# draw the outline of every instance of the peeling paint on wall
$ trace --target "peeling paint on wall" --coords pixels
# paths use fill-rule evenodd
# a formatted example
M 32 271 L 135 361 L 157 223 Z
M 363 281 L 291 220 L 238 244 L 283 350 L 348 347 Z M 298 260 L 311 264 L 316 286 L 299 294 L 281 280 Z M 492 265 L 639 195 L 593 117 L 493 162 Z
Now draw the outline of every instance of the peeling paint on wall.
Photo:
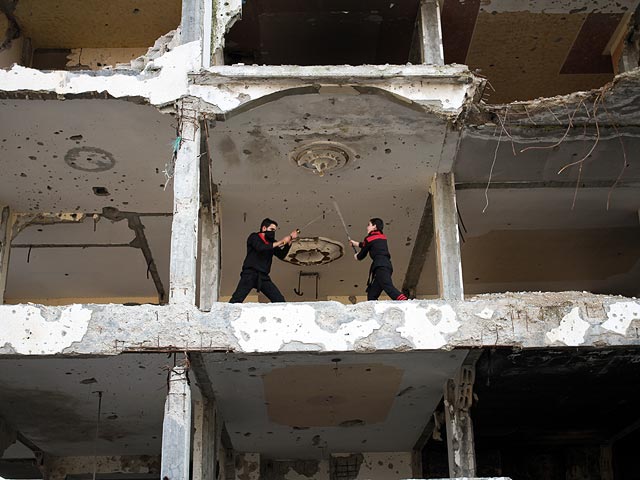
M 50 91 L 59 94 L 79 94 L 89 92 L 105 92 L 117 98 L 137 96 L 147 98 L 153 105 L 163 105 L 176 100 L 188 94 L 188 80 L 185 73 L 199 69 L 201 45 L 199 41 L 193 41 L 176 47 L 148 64 L 146 68 L 146 73 L 139 75 L 116 73 L 93 75 L 63 71 L 43 72 L 33 69 L 15 65 L 9 70 L 0 70 L 0 83 L 3 91 Z
M 554 343 L 570 346 L 609 346 L 640 345 L 640 340 L 633 329 L 625 326 L 627 321 L 632 322 L 640 308 L 640 300 L 576 292 L 484 294 L 461 302 L 418 300 L 403 302 L 380 301 L 345 305 L 334 302 L 263 304 L 237 304 L 215 303 L 209 313 L 186 304 L 162 306 L 76 305 L 61 307 L 30 305 L 0 305 L 0 324 L 11 326 L 0 330 L 0 354 L 25 354 L 112 355 L 127 351 L 224 351 L 269 353 L 282 351 L 319 352 L 364 351 L 405 351 L 480 347 L 485 345 L 527 348 L 542 348 Z M 615 323 L 607 323 L 619 309 L 625 316 L 623 325 L 614 327 Z M 487 319 L 477 316 L 485 309 L 493 310 L 493 315 Z M 30 330 L 44 331 L 36 339 L 29 334 Z
M 57 315 L 54 308 L 51 316 L 47 314 L 47 309 L 29 305 L 17 305 L 4 307 L 2 318 L 3 332 L 0 338 L 0 351 L 9 348 L 10 352 L 28 355 L 35 354 L 40 355 L 55 354 L 70 346 L 73 342 L 80 341 L 87 332 L 92 311 L 78 304 L 61 309 Z
M 620 302 L 610 305 L 609 310 L 607 313 L 607 320 L 602 324 L 602 328 L 623 335 L 625 335 L 630 325 L 633 320 L 640 320 L 640 304 L 633 302 Z
M 316 321 L 317 311 L 310 305 L 292 304 L 264 306 L 246 306 L 241 308 L 239 318 L 233 322 L 234 332 L 243 351 L 254 352 L 266 350 L 277 351 L 286 349 L 287 344 L 294 342 L 301 344 L 314 344 L 322 347 L 309 350 L 324 350 L 329 351 L 351 349 L 356 338 L 368 335 L 381 325 L 375 320 L 356 320 L 339 325 L 336 331 L 332 332 L 322 326 L 321 322 Z
M 585 334 L 590 327 L 589 323 L 585 321 L 580 317 L 579 308 L 575 307 L 571 309 L 570 313 L 564 316 L 559 326 L 553 329 L 547 333 L 547 337 L 551 343 L 559 342 L 569 346 L 576 346 L 581 345 L 584 341 Z
M 443 334 L 455 332 L 460 325 L 456 318 L 456 314 L 449 304 L 440 306 L 429 305 L 425 308 L 424 306 L 414 302 L 400 304 L 392 304 L 392 306 L 385 302 L 385 304 L 376 304 L 375 309 L 377 313 L 383 315 L 390 309 L 400 309 L 404 314 L 404 325 L 396 329 L 404 337 L 412 341 L 418 348 L 431 349 L 443 347 L 447 342 Z

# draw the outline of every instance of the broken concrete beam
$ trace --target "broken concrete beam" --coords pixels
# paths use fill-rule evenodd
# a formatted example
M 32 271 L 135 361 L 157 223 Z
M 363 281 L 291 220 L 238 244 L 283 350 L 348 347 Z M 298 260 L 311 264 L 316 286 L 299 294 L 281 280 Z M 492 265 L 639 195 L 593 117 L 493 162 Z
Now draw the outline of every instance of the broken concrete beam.
M 515 293 L 483 295 L 457 302 L 434 300 L 400 302 L 382 301 L 345 305 L 333 302 L 266 304 L 237 304 L 215 303 L 210 312 L 202 312 L 192 305 L 176 304 L 166 306 L 76 305 L 49 307 L 29 304 L 0 306 L 0 355 L 111 355 L 123 352 L 182 351 L 225 351 L 267 353 L 283 351 L 343 352 L 410 351 L 481 347 L 487 345 L 498 347 L 541 348 L 552 346 L 589 347 L 640 345 L 636 330 L 640 328 L 640 299 L 573 292 Z

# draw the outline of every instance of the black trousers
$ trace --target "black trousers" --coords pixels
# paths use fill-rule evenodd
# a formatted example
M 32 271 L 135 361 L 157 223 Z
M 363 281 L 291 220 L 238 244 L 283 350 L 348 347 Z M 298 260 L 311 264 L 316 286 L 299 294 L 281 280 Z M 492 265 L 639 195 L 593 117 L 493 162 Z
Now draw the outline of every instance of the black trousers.
M 372 279 L 367 288 L 367 300 L 378 300 L 383 290 L 392 300 L 405 300 L 408 298 L 392 284 L 392 269 L 385 267 L 376 267 L 372 273 Z
M 254 287 L 258 292 L 262 292 L 271 302 L 284 302 L 285 298 L 274 283 L 270 279 L 269 275 L 252 270 L 243 270 L 241 273 L 239 282 L 230 300 L 230 303 L 242 303 L 250 292 Z

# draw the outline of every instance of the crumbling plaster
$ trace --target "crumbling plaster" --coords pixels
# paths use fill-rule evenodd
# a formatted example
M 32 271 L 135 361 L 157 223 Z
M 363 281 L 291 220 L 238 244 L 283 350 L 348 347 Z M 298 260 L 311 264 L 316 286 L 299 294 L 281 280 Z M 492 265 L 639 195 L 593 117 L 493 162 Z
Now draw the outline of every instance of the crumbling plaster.
M 242 0 L 212 0 L 213 6 L 213 10 L 211 26 L 211 50 L 213 58 L 222 59 L 225 42 L 225 36 L 236 21 L 240 19 L 242 11 Z
M 144 66 L 145 70 L 141 73 L 133 70 L 124 72 L 101 71 L 97 72 L 41 71 L 17 65 L 8 70 L 0 70 L 0 81 L 1 89 L 6 92 L 52 92 L 61 96 L 68 95 L 77 95 L 90 92 L 104 92 L 115 98 L 128 97 L 145 97 L 151 104 L 161 106 L 172 102 L 189 94 L 188 81 L 186 72 L 199 70 L 201 60 L 201 42 L 194 41 L 180 45 L 149 62 Z M 142 63 L 134 60 L 135 65 Z
M 64 457 L 52 457 L 47 460 L 45 465 L 48 480 L 63 480 L 69 475 L 87 475 L 91 472 L 97 472 L 97 474 L 137 474 L 142 475 L 147 474 L 159 476 L 160 468 L 160 456 L 154 456 L 142 455 L 140 456 L 86 456 Z
M 190 75 L 190 94 L 206 102 L 206 108 L 217 114 L 227 114 L 236 110 L 244 111 L 252 106 L 266 103 L 274 96 L 279 97 L 287 92 L 343 94 L 357 95 L 375 90 L 391 95 L 399 101 L 415 105 L 446 116 L 456 116 L 467 102 L 475 97 L 483 81 L 471 73 L 466 66 L 456 65 L 443 66 L 425 65 L 305 66 L 251 66 L 236 65 L 211 67 L 204 72 Z
M 488 105 L 480 103 L 473 105 L 468 112 L 465 122 L 467 126 L 486 127 L 474 133 L 469 127 L 468 134 L 480 137 L 496 137 L 496 128 L 504 126 L 508 134 L 503 132 L 505 140 L 512 137 L 518 141 L 539 141 L 540 133 L 544 132 L 545 142 L 552 142 L 560 139 L 567 131 L 567 137 L 577 137 L 584 136 L 583 127 L 595 130 L 596 120 L 600 127 L 616 125 L 617 128 L 640 126 L 640 68 L 635 69 L 618 75 L 610 82 L 598 89 L 575 92 L 570 94 L 500 105 Z M 600 132 L 604 136 L 620 135 L 616 132 Z M 570 124 L 569 119 L 574 129 L 566 131 Z
M 0 321 L 5 327 L 0 335 L 0 355 L 112 355 L 127 351 L 230 351 L 252 353 L 268 353 L 282 351 L 306 351 L 323 352 L 356 351 L 361 352 L 426 350 L 481 347 L 488 345 L 533 348 L 552 346 L 608 346 L 640 344 L 640 300 L 575 292 L 557 293 L 516 293 L 481 295 L 462 302 L 427 301 L 393 302 L 367 302 L 347 306 L 334 302 L 235 305 L 216 303 L 210 312 L 203 312 L 184 304 L 166 306 L 80 305 L 49 307 L 28 304 L 0 306 Z

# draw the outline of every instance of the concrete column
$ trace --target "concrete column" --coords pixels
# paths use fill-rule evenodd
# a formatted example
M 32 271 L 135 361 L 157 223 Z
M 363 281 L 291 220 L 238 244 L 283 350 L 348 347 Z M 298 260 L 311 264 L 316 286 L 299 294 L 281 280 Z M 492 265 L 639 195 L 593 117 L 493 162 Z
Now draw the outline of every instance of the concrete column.
M 210 167 L 211 163 L 208 144 L 207 123 L 201 122 L 201 129 L 202 133 L 200 149 L 202 153 L 200 157 L 200 235 L 199 268 L 200 272 L 199 283 L 199 308 L 204 311 L 210 311 L 213 303 L 218 301 L 219 295 L 221 259 L 221 250 L 219 216 L 219 199 L 217 193 L 217 187 L 212 180 Z
M 423 64 L 444 65 L 444 59 L 440 11 L 440 7 L 437 0 L 422 0 L 420 6 L 420 51 L 421 61 Z
M 192 480 L 215 480 L 215 472 L 217 444 L 216 439 L 216 411 L 214 402 L 206 397 L 200 395 L 198 399 L 194 402 L 194 420 L 193 453 Z
M 12 235 L 13 217 L 10 207 L 0 205 L 0 304 L 4 304 L 4 298 L 8 273 Z
M 161 479 L 166 480 L 189 480 L 191 428 L 191 393 L 187 378 L 187 369 L 181 365 L 172 368 L 169 379 L 169 389 L 165 404 L 162 440 Z
M 221 252 L 220 233 L 219 224 L 216 217 L 208 206 L 203 206 L 200 211 L 200 225 L 201 229 L 200 236 L 200 274 L 199 297 L 199 306 L 202 311 L 210 311 L 214 302 L 217 302 L 219 298 L 220 278 L 220 266 Z
M 182 0 L 181 34 L 181 42 L 182 44 L 202 39 L 204 4 L 203 0 Z
M 474 442 L 473 427 L 469 411 L 472 403 L 473 385 L 475 378 L 475 365 L 463 365 L 455 379 L 450 379 L 446 382 L 444 390 L 444 403 L 449 466 L 449 476 L 453 478 L 468 477 L 476 477 L 475 447 Z
M 170 291 L 169 302 L 173 304 L 178 303 L 186 303 L 195 305 L 196 285 L 196 269 L 200 197 L 199 192 L 200 162 L 199 163 L 200 130 L 195 106 L 185 100 L 180 111 L 181 117 L 181 142 L 175 163 L 173 180 L 174 184 L 174 204 L 171 239 L 170 280 Z
M 464 296 L 457 211 L 456 204 L 454 174 L 450 172 L 435 174 L 431 187 L 431 194 L 433 205 L 434 233 L 437 257 L 438 286 L 439 296 L 443 299 L 450 301 L 464 300 Z

